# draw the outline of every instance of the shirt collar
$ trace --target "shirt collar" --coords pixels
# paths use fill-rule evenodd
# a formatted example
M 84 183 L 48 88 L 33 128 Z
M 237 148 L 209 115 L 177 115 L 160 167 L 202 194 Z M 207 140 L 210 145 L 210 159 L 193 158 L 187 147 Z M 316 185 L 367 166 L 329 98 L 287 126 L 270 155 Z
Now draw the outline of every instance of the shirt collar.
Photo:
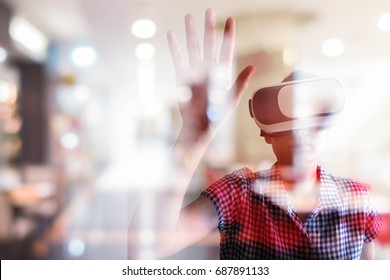
M 258 174 L 257 179 L 253 188 L 254 192 L 263 196 L 269 199 L 273 204 L 278 206 L 289 211 L 292 209 L 292 205 L 287 193 L 283 186 L 283 182 L 277 167 L 277 162 L 269 169 L 264 171 L 260 171 Z
M 337 186 L 331 175 L 326 172 L 320 167 L 318 167 L 318 171 L 319 177 L 321 183 L 319 200 L 320 206 L 321 208 L 330 209 L 340 209 L 342 205 L 342 196 L 341 191 Z
M 287 192 L 284 188 L 280 174 L 277 167 L 277 162 L 270 169 L 259 172 L 253 188 L 253 191 L 270 199 L 275 204 L 285 209 L 290 212 L 293 208 Z M 340 190 L 338 188 L 331 175 L 326 173 L 319 165 L 317 169 L 318 178 L 320 182 L 319 208 L 324 209 L 340 209 L 342 203 Z

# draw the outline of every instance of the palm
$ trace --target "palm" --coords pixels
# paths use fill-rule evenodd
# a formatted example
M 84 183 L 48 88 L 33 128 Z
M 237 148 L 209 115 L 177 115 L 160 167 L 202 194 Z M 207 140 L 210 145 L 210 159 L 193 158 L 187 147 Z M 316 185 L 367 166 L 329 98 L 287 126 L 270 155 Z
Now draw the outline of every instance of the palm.
M 243 70 L 235 83 L 231 88 L 231 76 L 234 50 L 235 22 L 233 18 L 228 18 L 226 22 L 219 58 L 217 58 L 216 43 L 215 13 L 210 9 L 206 11 L 203 53 L 202 58 L 197 34 L 195 28 L 194 19 L 191 14 L 186 15 L 185 20 L 187 45 L 189 64 L 186 64 L 177 43 L 174 33 L 170 31 L 168 34 L 168 40 L 175 67 L 179 88 L 179 101 L 179 105 L 183 120 L 183 129 L 189 134 L 191 134 L 190 138 L 195 141 L 209 132 L 211 128 L 216 128 L 233 110 L 238 103 L 241 96 L 246 87 L 254 68 L 250 66 Z

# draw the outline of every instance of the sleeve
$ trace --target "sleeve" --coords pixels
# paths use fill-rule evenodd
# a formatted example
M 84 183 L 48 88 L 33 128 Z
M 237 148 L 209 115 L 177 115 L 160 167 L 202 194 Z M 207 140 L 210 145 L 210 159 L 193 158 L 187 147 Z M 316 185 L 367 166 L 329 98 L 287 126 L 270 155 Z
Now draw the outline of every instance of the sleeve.
M 372 188 L 369 185 L 360 183 L 353 181 L 348 181 L 349 191 L 349 205 L 352 206 L 352 211 L 357 215 L 353 215 L 353 219 L 352 224 L 356 225 L 359 224 L 359 228 L 361 228 L 364 242 L 366 243 L 370 242 L 375 239 L 378 235 L 381 229 L 382 225 L 382 218 L 374 207 L 370 200 L 369 190 Z
M 381 216 L 373 207 L 368 198 L 368 205 L 366 213 L 365 233 L 364 242 L 368 243 L 369 242 L 370 242 L 376 238 L 380 231 L 382 226 L 383 220 Z
M 246 168 L 234 172 L 226 176 L 209 186 L 206 190 L 202 192 L 202 195 L 208 197 L 215 207 L 217 211 L 219 221 L 218 225 L 218 229 L 222 232 L 228 232 L 230 228 L 234 223 L 238 214 L 239 214 L 241 202 L 245 195 L 245 184 L 243 179 L 248 172 L 253 173 Z

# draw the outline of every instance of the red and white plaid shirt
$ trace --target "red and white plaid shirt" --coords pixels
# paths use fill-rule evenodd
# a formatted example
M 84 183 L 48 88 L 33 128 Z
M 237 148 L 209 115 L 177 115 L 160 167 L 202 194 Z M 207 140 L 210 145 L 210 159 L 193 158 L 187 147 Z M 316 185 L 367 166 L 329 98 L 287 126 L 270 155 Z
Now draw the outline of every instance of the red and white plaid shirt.
M 360 259 L 363 243 L 372 241 L 380 230 L 382 219 L 370 204 L 366 187 L 358 183 L 348 179 L 333 176 L 318 167 L 318 179 L 320 183 L 318 206 L 310 214 L 304 222 L 299 219 L 285 190 L 276 163 L 271 169 L 254 173 L 247 168 L 236 171 L 224 177 L 205 190 L 202 194 L 208 197 L 216 207 L 219 219 L 220 243 L 220 259 Z

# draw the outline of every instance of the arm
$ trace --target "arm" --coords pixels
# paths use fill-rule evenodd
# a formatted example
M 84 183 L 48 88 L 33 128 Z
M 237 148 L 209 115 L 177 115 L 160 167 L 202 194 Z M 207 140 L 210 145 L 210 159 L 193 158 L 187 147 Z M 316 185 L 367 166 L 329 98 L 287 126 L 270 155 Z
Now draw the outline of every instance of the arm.
M 216 55 L 216 37 L 215 16 L 213 10 L 207 10 L 205 15 L 204 58 L 201 55 L 193 17 L 190 13 L 185 18 L 186 34 L 189 65 L 185 63 L 176 39 L 175 35 L 172 31 L 168 32 L 168 41 L 175 67 L 179 88 L 189 92 L 191 98 L 185 102 L 179 102 L 179 107 L 182 118 L 182 127 L 178 137 L 167 159 L 165 174 L 169 174 L 170 182 L 168 187 L 158 193 L 145 192 L 133 216 L 129 229 L 129 239 L 128 254 L 129 258 L 159 258 L 171 254 L 192 244 L 212 231 L 216 228 L 218 221 L 216 210 L 210 201 L 202 196 L 182 209 L 183 200 L 191 179 L 204 153 L 221 123 L 233 112 L 248 84 L 250 77 L 254 71 L 254 67 L 248 66 L 239 74 L 234 84 L 230 86 L 230 79 L 233 60 L 235 28 L 235 22 L 233 18 L 228 18 L 226 22 L 219 60 Z M 209 107 L 209 93 L 217 91 L 223 94 L 225 102 L 219 105 L 223 110 L 222 118 L 216 120 L 210 120 L 207 116 L 207 111 Z M 215 69 L 224 71 L 222 76 L 218 74 L 218 80 L 211 80 Z
M 375 257 L 375 251 L 374 242 L 370 242 L 368 243 L 364 243 L 360 259 L 363 260 L 373 260 Z

